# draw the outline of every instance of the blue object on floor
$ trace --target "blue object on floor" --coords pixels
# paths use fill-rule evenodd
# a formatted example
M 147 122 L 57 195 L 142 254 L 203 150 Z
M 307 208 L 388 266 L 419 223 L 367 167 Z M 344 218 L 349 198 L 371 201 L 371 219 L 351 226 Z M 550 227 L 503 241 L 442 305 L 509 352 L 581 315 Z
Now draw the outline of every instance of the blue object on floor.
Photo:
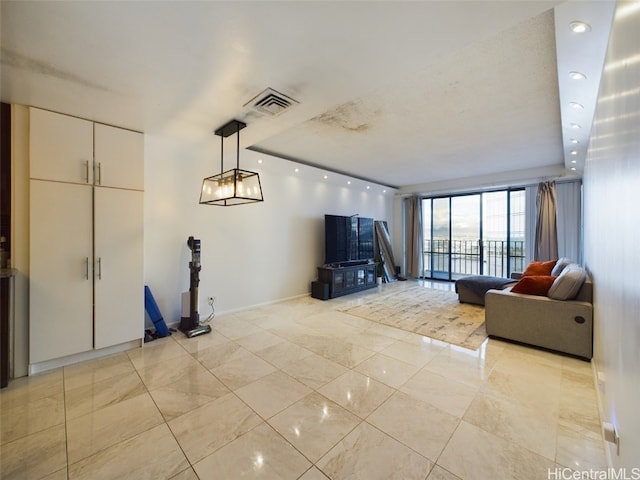
M 147 313 L 155 326 L 157 337 L 164 337 L 170 335 L 170 332 L 165 322 L 154 298 L 148 286 L 145 285 L 144 289 L 145 293 L 145 309 Z

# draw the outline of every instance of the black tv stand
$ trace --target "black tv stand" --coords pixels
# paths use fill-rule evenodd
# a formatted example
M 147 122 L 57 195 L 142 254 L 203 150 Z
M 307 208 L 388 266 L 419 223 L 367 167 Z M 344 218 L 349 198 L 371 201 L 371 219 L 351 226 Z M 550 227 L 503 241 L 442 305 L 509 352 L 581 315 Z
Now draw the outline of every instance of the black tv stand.
M 377 263 L 371 262 L 359 262 L 355 264 L 350 262 L 348 265 L 344 263 L 340 264 L 326 265 L 318 268 L 318 281 L 324 284 L 328 285 L 328 298 L 333 298 L 372 288 L 376 286 L 376 279 Z
M 343 268 L 347 267 L 365 265 L 370 263 L 370 261 L 368 260 L 352 260 L 354 261 L 349 261 L 337 263 L 327 264 L 324 265 L 323 268 Z

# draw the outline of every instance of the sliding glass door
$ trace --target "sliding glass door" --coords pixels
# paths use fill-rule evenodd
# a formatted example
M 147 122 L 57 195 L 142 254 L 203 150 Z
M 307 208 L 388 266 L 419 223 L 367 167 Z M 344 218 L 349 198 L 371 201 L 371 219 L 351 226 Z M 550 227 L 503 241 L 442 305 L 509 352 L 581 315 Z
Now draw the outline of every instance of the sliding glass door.
M 453 280 L 470 275 L 508 276 L 512 271 L 521 271 L 524 263 L 524 246 L 525 200 L 524 190 L 505 190 L 464 195 L 426 198 L 422 202 L 422 208 L 424 247 L 424 278 Z
M 440 279 L 448 279 L 450 275 L 450 203 L 449 198 L 435 198 L 432 204 L 432 239 L 430 248 L 432 269 L 432 277 Z
M 506 265 L 508 218 L 507 212 L 508 208 L 508 192 L 506 191 L 483 193 L 483 207 L 482 212 L 483 234 L 483 270 L 482 274 L 493 276 L 506 276 Z
M 508 259 L 509 263 L 508 270 L 509 274 L 513 272 L 523 272 L 525 268 L 525 234 L 526 217 L 525 198 L 526 200 L 525 190 L 511 190 L 509 194 L 509 242 Z
M 482 238 L 480 216 L 481 198 L 480 194 L 451 197 L 451 228 L 451 258 L 452 266 L 450 279 L 456 279 L 468 275 L 478 275 L 481 271 L 481 260 L 480 239 Z

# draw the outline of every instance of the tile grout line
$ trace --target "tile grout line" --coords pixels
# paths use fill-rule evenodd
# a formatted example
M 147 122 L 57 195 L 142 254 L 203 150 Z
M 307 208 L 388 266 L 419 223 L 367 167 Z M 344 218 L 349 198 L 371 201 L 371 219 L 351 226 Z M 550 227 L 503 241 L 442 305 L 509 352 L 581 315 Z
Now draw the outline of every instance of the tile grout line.
M 68 433 L 67 422 L 67 405 L 66 376 L 65 367 L 61 367 L 62 369 L 62 377 L 63 399 L 64 421 L 65 440 L 65 444 L 66 476 L 68 480 L 70 477 L 70 472 L 69 451 Z
M 316 464 L 308 458 L 281 434 L 269 421 L 271 419 L 297 403 L 301 401 L 309 395 L 316 393 L 331 402 L 352 413 L 350 410 L 343 407 L 321 393 L 319 390 L 336 379 L 331 380 L 316 388 L 310 386 L 290 375 L 281 368 L 262 357 L 257 353 L 250 350 L 242 346 L 238 341 L 227 337 L 223 333 L 217 332 L 239 347 L 272 366 L 278 371 L 295 381 L 309 388 L 311 392 L 307 394 L 302 398 L 285 407 L 267 418 L 265 418 L 259 414 L 238 396 L 234 390 L 230 388 L 199 360 L 195 358 L 194 354 L 189 352 L 183 344 L 179 342 L 174 338 L 171 341 L 178 343 L 183 350 L 205 368 L 205 370 L 229 390 L 239 400 L 260 418 L 262 422 L 241 435 L 228 442 L 214 451 L 214 452 L 252 431 L 258 426 L 265 424 L 297 452 L 310 462 L 312 466 L 307 469 L 301 476 L 315 467 L 325 476 L 324 472 L 318 468 Z M 386 404 L 395 395 L 400 392 L 403 385 L 405 385 L 421 372 L 424 370 L 434 375 L 437 375 L 460 384 L 456 379 L 446 377 L 438 373 L 426 370 L 429 365 L 436 359 L 446 354 L 447 348 L 440 350 L 423 365 L 419 366 L 417 371 L 413 374 L 397 388 L 389 385 L 384 382 L 381 382 L 392 389 L 392 393 L 363 418 L 356 414 L 354 415 L 359 418 L 359 422 L 349 432 L 342 436 L 340 440 L 332 445 L 320 458 L 321 460 L 330 451 L 334 448 L 356 429 L 366 422 L 370 426 L 387 436 L 393 439 L 412 451 L 430 461 L 430 459 L 424 456 L 390 434 L 385 432 L 371 423 L 369 419 L 372 415 Z M 487 380 L 492 374 L 496 372 L 496 368 L 504 351 L 501 351 L 497 361 L 492 364 L 487 374 L 487 379 L 483 380 L 479 387 L 474 388 L 475 392 L 470 404 L 466 408 L 464 413 L 459 417 L 455 426 L 441 450 L 436 461 L 432 461 L 433 465 L 427 475 L 434 469 L 443 452 L 448 448 L 455 433 L 459 428 L 469 407 L 477 397 L 485 392 L 488 384 Z M 68 380 L 63 368 L 62 375 L 63 399 L 65 434 L 65 444 L 66 466 L 67 476 L 70 476 L 69 452 L 69 441 L 67 427 L 68 418 L 67 403 L 67 392 L 65 386 Z M 168 426 L 168 422 L 152 395 L 147 385 L 142 379 L 139 371 L 132 362 L 131 358 L 127 354 L 127 358 L 136 372 L 138 378 L 144 386 L 145 391 L 151 398 L 154 403 L 155 408 L 160 412 L 163 423 Z M 555 439 L 556 441 L 554 458 L 552 459 L 557 465 L 558 445 L 558 432 L 560 419 L 559 415 L 555 422 Z M 351 366 L 340 364 L 343 367 L 345 367 L 347 372 L 354 372 L 369 377 L 371 376 L 356 371 L 356 368 L 372 357 L 368 357 L 362 361 Z M 171 429 L 169 429 L 174 439 L 178 445 L 192 470 L 193 466 L 186 455 L 180 443 Z M 334 360 L 318 354 L 294 342 L 291 343 L 311 352 L 328 361 L 335 362 Z M 477 427 L 485 432 L 508 441 L 506 438 L 488 431 L 481 427 Z M 268 330 L 260 329 L 265 332 L 268 332 L 281 338 L 285 341 L 290 341 L 290 340 Z M 374 350 L 373 355 L 382 354 L 382 350 Z M 541 455 L 521 445 L 519 446 L 537 455 Z M 245 335 L 238 338 L 241 339 L 249 335 Z M 207 348 L 215 348 L 214 344 Z M 307 327 L 315 331 L 317 330 L 312 327 Z M 560 393 L 558 398 L 562 398 L 562 393 Z M 437 408 L 428 402 L 423 402 Z M 562 371 L 562 365 L 558 368 Z M 137 435 L 145 432 L 139 432 Z M 401 340 L 395 339 L 396 342 Z M 93 455 L 99 452 L 94 452 Z M 321 332 L 317 334 L 323 334 Z M 462 383 L 462 385 L 467 385 Z
M 160 414 L 167 429 L 170 433 L 188 464 L 189 468 L 193 470 L 193 466 L 191 463 L 182 446 L 176 437 L 173 431 L 170 427 L 168 422 L 166 418 L 159 407 L 149 388 L 144 381 L 140 375 L 140 373 L 131 360 L 128 355 L 127 356 L 146 391 L 149 396 Z M 152 427 L 144 432 L 143 433 L 157 427 L 157 426 Z M 174 339 L 173 342 L 178 343 Z M 182 345 L 179 346 L 184 349 Z

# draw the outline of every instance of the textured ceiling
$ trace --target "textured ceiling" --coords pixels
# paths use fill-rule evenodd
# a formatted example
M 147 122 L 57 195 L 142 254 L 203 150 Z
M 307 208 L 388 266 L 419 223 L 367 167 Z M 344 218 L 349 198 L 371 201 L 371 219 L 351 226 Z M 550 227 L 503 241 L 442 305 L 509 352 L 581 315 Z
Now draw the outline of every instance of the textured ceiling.
M 368 177 L 399 185 L 444 180 L 457 176 L 462 172 L 469 176 L 513 170 L 524 164 L 528 168 L 562 164 L 563 158 L 556 61 L 553 11 L 549 10 L 514 27 L 443 58 L 438 62 L 340 105 L 254 145 L 256 149 L 285 155 L 338 170 L 347 170 L 355 163 Z
M 401 187 L 507 171 L 565 166 L 553 10 L 561 1 L 289 2 L 185 2 L 181 1 L 109 2 L 1 1 L 2 68 L 0 89 L 3 102 L 32 105 L 125 127 L 196 142 L 212 140 L 212 131 L 234 117 L 249 124 L 242 134 L 242 146 L 389 185 Z M 259 114 L 243 105 L 269 86 L 301 102 L 276 118 Z

